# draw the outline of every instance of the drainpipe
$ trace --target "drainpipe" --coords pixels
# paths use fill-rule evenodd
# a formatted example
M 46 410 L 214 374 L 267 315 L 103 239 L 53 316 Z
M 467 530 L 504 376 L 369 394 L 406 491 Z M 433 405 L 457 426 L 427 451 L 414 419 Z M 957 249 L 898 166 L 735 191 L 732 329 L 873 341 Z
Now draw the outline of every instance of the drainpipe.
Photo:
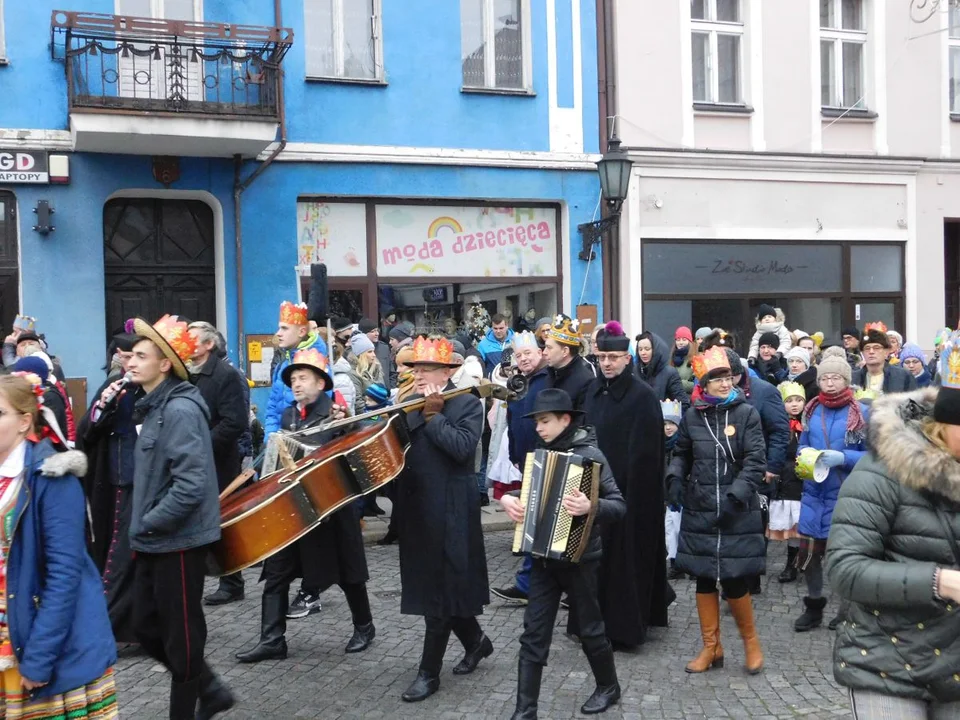
M 238 366 L 245 369 L 245 332 L 243 298 L 243 268 L 241 196 L 264 171 L 272 164 L 287 145 L 287 132 L 285 119 L 284 72 L 282 65 L 277 65 L 277 97 L 279 124 L 279 143 L 272 153 L 246 179 L 241 181 L 241 176 L 243 161 L 240 154 L 234 155 L 234 186 L 233 190 L 236 267 Z M 274 12 L 274 26 L 278 28 L 282 27 L 281 0 L 273 0 Z
M 616 0 L 597 0 L 598 10 L 598 28 L 602 26 L 602 34 L 599 33 L 600 72 L 598 78 L 601 87 L 600 108 L 600 150 L 604 152 L 611 136 L 618 136 L 618 65 L 616 35 Z M 603 252 L 604 294 L 604 315 L 606 319 L 619 319 L 621 307 L 621 248 L 619 224 L 608 233 L 608 243 Z

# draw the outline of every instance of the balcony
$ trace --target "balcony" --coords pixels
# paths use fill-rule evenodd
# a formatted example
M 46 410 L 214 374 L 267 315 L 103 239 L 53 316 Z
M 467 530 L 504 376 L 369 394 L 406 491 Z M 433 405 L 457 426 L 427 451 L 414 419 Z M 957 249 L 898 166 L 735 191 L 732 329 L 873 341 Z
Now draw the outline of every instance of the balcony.
M 157 155 L 224 157 L 238 155 L 254 157 L 275 140 L 277 126 L 283 114 L 281 61 L 293 42 L 292 29 L 169 20 L 63 11 L 53 11 L 51 25 L 53 58 L 65 64 L 71 131 L 76 151 Z

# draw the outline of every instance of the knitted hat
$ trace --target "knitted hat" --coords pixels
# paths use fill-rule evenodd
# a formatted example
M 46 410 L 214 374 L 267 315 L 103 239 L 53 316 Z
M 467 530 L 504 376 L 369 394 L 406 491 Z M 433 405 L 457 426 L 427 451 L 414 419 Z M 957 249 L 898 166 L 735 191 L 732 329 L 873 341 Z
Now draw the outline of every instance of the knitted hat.
M 739 356 L 732 348 L 725 348 L 730 367 L 731 374 L 735 376 L 744 374 L 744 370 L 741 358 Z
M 710 335 L 713 331 L 713 329 L 709 327 L 701 327 L 696 331 L 695 335 L 695 339 L 699 341 Z
M 925 367 L 928 361 L 926 355 L 920 347 L 913 343 L 907 343 L 903 345 L 900 354 L 900 359 L 902 363 L 909 358 L 914 358 L 920 360 Z
M 354 323 L 349 318 L 336 316 L 330 319 L 330 321 L 334 331 L 338 335 L 354 328 Z
M 939 371 L 941 382 L 941 386 L 935 402 L 933 415 L 935 420 L 942 423 L 954 425 L 960 425 L 960 331 L 953 331 L 942 343 L 939 364 Z
M 389 333 L 389 337 L 400 342 L 407 339 L 411 338 L 413 333 L 409 331 L 409 328 L 404 324 L 400 324 L 391 329 Z
M 38 355 L 19 358 L 11 369 L 15 372 L 22 372 L 31 373 L 37 375 L 43 383 L 46 383 L 49 375 L 49 369 L 45 361 Z
M 776 332 L 766 332 L 761 334 L 758 343 L 758 347 L 766 345 L 774 348 L 775 349 L 779 347 L 780 343 L 780 339 Z
M 825 350 L 817 368 L 817 376 L 818 382 L 824 374 L 837 374 L 844 378 L 848 386 L 851 382 L 852 378 L 851 368 L 842 349 L 836 347 L 832 347 Z
M 545 325 L 552 325 L 553 320 L 549 317 L 543 317 L 537 320 L 536 327 L 537 331 L 538 330 Z
M 351 350 L 355 356 L 359 357 L 363 352 L 375 350 L 375 347 L 372 341 L 364 333 L 359 333 L 349 338 L 349 343 Z
M 756 317 L 758 322 L 763 318 L 767 316 L 777 317 L 777 312 L 775 308 L 767 304 L 761 304 L 757 309 Z
M 679 426 L 682 419 L 682 407 L 680 401 L 670 400 L 666 400 L 660 402 L 663 418 L 662 420 L 671 422 Z
M 366 410 L 376 410 L 390 405 L 390 393 L 385 386 L 379 383 L 371 383 L 365 390 Z
M 781 383 L 778 387 L 782 400 L 786 401 L 789 397 L 799 397 L 806 400 L 806 395 L 804 386 L 796 382 L 788 382 L 790 381 Z
M 855 326 L 850 326 L 842 329 L 841 332 L 841 337 L 844 338 L 848 336 L 860 339 L 860 330 Z
M 689 327 L 681 326 L 676 329 L 675 335 L 675 339 L 685 339 L 689 341 L 689 342 L 693 342 L 693 335 Z
M 809 369 L 811 363 L 809 351 L 798 346 L 799 347 L 794 347 L 787 353 L 785 358 L 787 362 L 795 358 L 802 360 Z
M 407 365 L 414 357 L 414 352 L 412 346 L 406 346 L 397 353 L 395 359 L 395 364 L 400 365 Z
M 358 324 L 358 328 L 361 333 L 368 333 L 373 331 L 378 328 L 377 323 L 373 320 L 369 318 L 362 318 Z
M 41 344 L 41 339 L 35 332 L 29 331 L 25 331 L 18 336 L 16 340 L 16 344 L 27 341 L 33 341 Z

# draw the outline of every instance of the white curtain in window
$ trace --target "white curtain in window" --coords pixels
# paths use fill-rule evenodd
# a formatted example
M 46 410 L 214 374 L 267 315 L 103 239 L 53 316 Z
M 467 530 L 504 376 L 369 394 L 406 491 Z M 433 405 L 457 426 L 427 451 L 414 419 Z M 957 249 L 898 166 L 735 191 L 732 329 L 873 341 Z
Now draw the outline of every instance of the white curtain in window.
M 495 85 L 498 88 L 523 88 L 523 51 L 520 0 L 494 0 Z
M 334 51 L 334 10 L 335 0 L 305 0 L 304 5 L 305 27 L 306 65 L 308 76 L 329 77 L 336 75 L 336 67 Z
M 373 79 L 377 78 L 372 18 L 374 13 L 373 0 L 343 0 L 343 77 Z
M 461 0 L 461 47 L 463 86 L 468 87 L 484 87 L 485 83 L 484 74 L 486 46 L 484 41 L 483 0 Z

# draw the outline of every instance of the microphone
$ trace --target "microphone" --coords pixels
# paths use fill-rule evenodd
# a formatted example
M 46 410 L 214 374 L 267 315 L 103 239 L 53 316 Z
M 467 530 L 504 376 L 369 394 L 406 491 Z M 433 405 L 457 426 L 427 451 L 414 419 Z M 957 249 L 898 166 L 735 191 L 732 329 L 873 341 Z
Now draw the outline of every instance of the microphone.
M 134 381 L 131 373 L 127 372 L 121 380 L 121 384 L 116 392 L 101 403 L 101 410 L 104 411 L 111 408 L 116 405 L 124 390 Z

